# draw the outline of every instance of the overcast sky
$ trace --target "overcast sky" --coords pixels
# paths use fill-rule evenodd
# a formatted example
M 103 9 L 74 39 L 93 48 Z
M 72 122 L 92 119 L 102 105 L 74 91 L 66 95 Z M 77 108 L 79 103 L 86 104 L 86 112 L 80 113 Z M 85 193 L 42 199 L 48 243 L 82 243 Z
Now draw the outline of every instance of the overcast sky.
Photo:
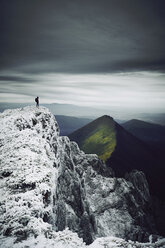
M 159 0 L 40 0 L 0 0 L 0 102 L 32 102 L 34 97 L 39 94 L 42 103 L 66 103 L 84 106 L 96 106 L 108 109 L 112 107 L 130 109 L 138 109 L 143 112 L 150 111 L 164 112 L 165 100 L 165 0 Z

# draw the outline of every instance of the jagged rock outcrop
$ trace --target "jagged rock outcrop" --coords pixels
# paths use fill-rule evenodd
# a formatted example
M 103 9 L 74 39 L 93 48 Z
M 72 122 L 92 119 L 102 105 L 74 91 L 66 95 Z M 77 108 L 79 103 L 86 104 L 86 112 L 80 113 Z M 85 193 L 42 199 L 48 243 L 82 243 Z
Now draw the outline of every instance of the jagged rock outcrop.
M 106 167 L 98 158 L 96 155 L 88 155 L 81 151 L 79 149 L 75 142 L 70 142 L 68 138 L 64 137 L 60 137 L 63 141 L 65 138 L 65 157 L 64 161 L 68 161 L 67 163 L 63 163 L 62 167 L 64 171 L 61 174 L 57 186 L 57 191 L 60 196 L 60 207 L 63 203 L 63 210 L 65 209 L 65 215 L 63 211 L 62 217 L 66 216 L 65 223 L 72 230 L 78 232 L 80 237 L 83 237 L 85 242 L 90 243 L 95 237 L 114 236 L 141 241 L 147 241 L 150 233 L 156 233 L 150 205 L 150 196 L 147 182 L 144 173 L 136 171 L 129 174 L 129 180 L 113 177 L 114 173 L 109 171 L 108 172 L 108 176 L 105 176 Z M 85 223 L 84 227 L 80 224 L 85 217 Z M 66 213 L 67 210 L 73 213 L 72 214 Z M 60 191 L 62 187 L 63 191 L 61 193 Z M 60 215 L 56 214 L 60 219 Z M 88 232 L 86 230 L 88 225 Z
M 141 201 L 145 202 L 149 202 L 151 200 L 150 197 L 149 186 L 145 176 L 143 172 L 141 171 L 134 170 L 131 172 L 126 174 L 125 177 L 126 179 L 132 183 L 135 189 L 140 195 Z
M 25 107 L 27 108 L 6 111 L 0 115 L 0 124 L 1 128 L 0 139 L 0 191 L 1 195 L 0 210 L 0 234 L 2 247 L 38 247 L 46 247 L 40 244 L 42 239 L 44 244 L 45 240 L 48 239 L 48 248 L 58 243 L 61 236 L 66 241 L 69 236 L 68 246 L 62 247 L 85 247 L 84 243 L 70 232 L 64 231 L 67 227 L 72 231 L 77 233 L 79 237 L 83 239 L 86 244 L 90 244 L 98 237 L 116 236 L 121 238 L 137 240 L 142 242 L 148 240 L 149 235 L 156 232 L 149 208 L 150 197 L 146 180 L 144 174 L 140 172 L 134 172 L 128 175 L 126 180 L 122 178 L 115 178 L 113 171 L 109 168 L 107 169 L 105 165 L 96 155 L 86 154 L 80 150 L 75 142 L 71 142 L 68 137 L 60 137 L 58 125 L 51 113 L 45 108 Z M 77 246 L 70 242 L 76 238 Z M 120 241 L 125 242 L 123 247 L 130 247 L 126 241 Z M 107 242 L 101 241 L 103 245 Z M 106 246 L 111 248 L 110 244 Z

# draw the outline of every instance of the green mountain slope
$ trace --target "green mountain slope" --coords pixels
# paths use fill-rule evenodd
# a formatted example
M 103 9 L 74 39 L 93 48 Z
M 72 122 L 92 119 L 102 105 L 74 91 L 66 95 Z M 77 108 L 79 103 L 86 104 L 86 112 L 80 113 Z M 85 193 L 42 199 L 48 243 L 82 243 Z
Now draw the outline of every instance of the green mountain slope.
M 102 160 L 106 161 L 111 155 L 115 148 L 116 144 L 116 138 L 115 123 L 113 119 L 111 117 L 107 116 L 103 116 L 74 132 L 70 135 L 69 134 L 70 139 L 76 141 L 82 150 L 86 153 L 96 153 Z

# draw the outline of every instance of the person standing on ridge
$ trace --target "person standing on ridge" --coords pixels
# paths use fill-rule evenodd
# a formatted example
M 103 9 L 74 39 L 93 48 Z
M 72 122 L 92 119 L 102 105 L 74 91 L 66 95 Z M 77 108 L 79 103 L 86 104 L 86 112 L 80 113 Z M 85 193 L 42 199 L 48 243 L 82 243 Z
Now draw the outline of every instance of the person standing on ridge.
M 39 107 L 39 99 L 38 95 L 35 99 L 36 105 L 36 107 Z

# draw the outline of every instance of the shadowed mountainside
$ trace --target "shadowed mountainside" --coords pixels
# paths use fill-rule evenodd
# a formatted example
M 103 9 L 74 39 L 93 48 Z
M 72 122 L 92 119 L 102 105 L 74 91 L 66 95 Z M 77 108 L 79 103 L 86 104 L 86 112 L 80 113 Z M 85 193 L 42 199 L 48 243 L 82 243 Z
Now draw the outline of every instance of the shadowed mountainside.
M 133 119 L 131 120 L 126 122 L 122 124 L 121 124 L 124 128 L 135 136 L 149 144 L 154 145 L 160 144 L 165 145 L 165 127 L 157 124 L 150 123 L 143 121 L 135 119 Z

